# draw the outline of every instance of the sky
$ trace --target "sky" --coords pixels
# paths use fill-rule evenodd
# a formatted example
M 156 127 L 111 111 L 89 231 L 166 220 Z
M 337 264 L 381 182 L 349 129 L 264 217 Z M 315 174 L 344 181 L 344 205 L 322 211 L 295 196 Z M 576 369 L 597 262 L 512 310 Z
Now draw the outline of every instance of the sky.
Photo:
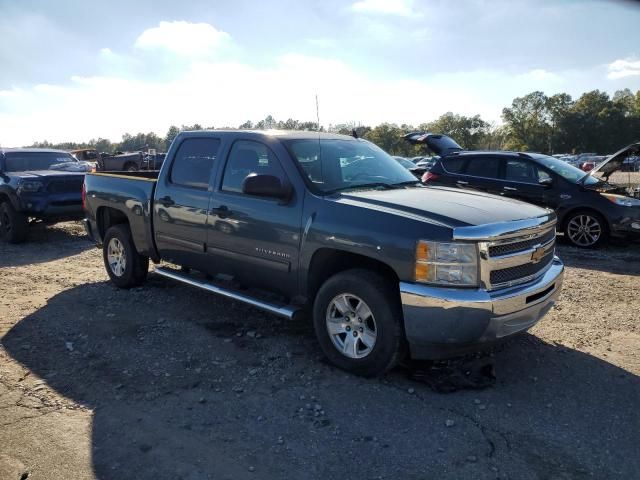
M 124 133 L 155 132 L 163 137 L 171 124 L 233 127 L 271 115 L 279 120 L 316 121 L 316 94 L 322 126 L 351 122 L 368 126 L 386 122 L 417 125 L 434 119 L 446 112 L 476 115 L 499 125 L 501 112 L 516 97 L 540 89 L 549 95 L 565 91 L 576 98 L 585 91 L 599 89 L 611 93 L 623 88 L 640 90 L 640 3 L 620 0 L 459 0 L 263 0 L 164 0 L 142 1 L 0 0 L 0 146 L 18 146 L 40 141 L 84 141 L 101 136 L 117 142 Z

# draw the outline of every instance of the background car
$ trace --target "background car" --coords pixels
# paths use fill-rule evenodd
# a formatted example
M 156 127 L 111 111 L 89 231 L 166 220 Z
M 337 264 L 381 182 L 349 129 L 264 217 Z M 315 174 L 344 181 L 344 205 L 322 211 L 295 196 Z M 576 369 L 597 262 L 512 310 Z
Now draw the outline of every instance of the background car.
M 421 179 L 426 170 L 424 167 L 415 164 L 411 161 L 403 157 L 397 156 L 393 156 L 394 159 L 413 174 L 416 178 Z
M 567 240 L 576 247 L 591 248 L 601 246 L 610 235 L 620 236 L 631 235 L 640 237 L 640 200 L 632 197 L 632 193 L 626 188 L 610 184 L 607 180 L 611 174 L 619 169 L 625 159 L 640 152 L 640 143 L 633 144 L 610 156 L 588 174 L 554 157 L 535 153 L 492 151 L 465 151 L 450 138 L 443 135 L 416 133 L 404 138 L 413 143 L 426 143 L 430 150 L 441 153 L 441 157 L 422 180 L 429 185 L 443 185 L 480 190 L 554 209 L 558 216 L 558 230 L 563 231 Z

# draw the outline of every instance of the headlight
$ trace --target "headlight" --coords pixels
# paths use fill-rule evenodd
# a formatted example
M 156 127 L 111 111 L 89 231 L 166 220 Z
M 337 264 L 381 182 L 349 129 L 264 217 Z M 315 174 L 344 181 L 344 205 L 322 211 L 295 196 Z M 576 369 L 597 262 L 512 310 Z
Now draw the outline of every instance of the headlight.
M 625 206 L 640 206 L 640 199 L 637 199 L 621 195 L 601 193 L 601 195 L 610 201 L 618 205 Z
M 38 192 L 42 187 L 43 189 L 43 185 L 40 181 L 36 181 L 22 180 L 18 186 L 18 187 L 21 191 L 33 193 L 34 192 Z
M 415 280 L 419 282 L 451 286 L 478 286 L 478 265 L 477 248 L 475 244 L 461 243 L 447 243 L 424 241 L 420 240 L 417 245 L 416 251 Z

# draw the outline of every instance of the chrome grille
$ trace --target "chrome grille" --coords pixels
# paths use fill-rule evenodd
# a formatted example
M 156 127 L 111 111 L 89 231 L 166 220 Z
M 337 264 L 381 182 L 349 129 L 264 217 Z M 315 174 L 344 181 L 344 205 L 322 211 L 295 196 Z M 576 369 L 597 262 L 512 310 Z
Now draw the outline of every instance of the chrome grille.
M 498 285 L 520 280 L 525 281 L 530 278 L 535 277 L 547 268 L 553 259 L 554 255 L 554 251 L 552 250 L 544 256 L 540 262 L 536 263 L 528 263 L 498 270 L 494 270 L 490 272 L 490 280 L 492 285 Z
M 540 237 L 539 236 L 516 242 L 503 243 L 495 245 L 489 247 L 489 257 L 495 257 L 523 251 L 531 248 L 536 245 L 543 244 L 543 245 L 552 240 L 555 239 L 555 229 L 551 229 Z
M 546 229 L 519 236 L 512 236 L 506 239 L 497 238 L 493 241 L 480 244 L 481 258 L 481 275 L 485 288 L 492 290 L 516 285 L 530 281 L 541 275 L 550 267 L 554 257 L 555 249 L 555 224 L 550 229 L 547 224 Z
M 518 220 L 467 226 L 454 228 L 452 240 L 466 242 L 477 242 L 479 254 L 480 287 L 489 291 L 526 283 L 544 274 L 554 262 L 556 214 L 549 210 L 545 214 L 535 217 Z

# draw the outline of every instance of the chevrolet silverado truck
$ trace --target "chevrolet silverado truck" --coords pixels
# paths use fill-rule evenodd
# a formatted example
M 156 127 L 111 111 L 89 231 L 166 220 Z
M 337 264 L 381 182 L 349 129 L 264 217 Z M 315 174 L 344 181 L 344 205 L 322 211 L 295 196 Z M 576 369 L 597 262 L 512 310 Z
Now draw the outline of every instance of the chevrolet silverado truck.
M 0 239 L 12 243 L 20 243 L 26 239 L 30 222 L 37 221 L 52 223 L 83 218 L 82 199 L 81 193 L 85 172 L 91 168 L 86 162 L 79 161 L 68 153 L 59 150 L 28 148 L 0 148 Z
M 114 285 L 124 288 L 140 285 L 146 278 L 150 260 L 157 264 L 154 274 L 192 285 L 288 318 L 312 319 L 320 348 L 334 365 L 351 372 L 370 377 L 387 371 L 408 355 L 423 359 L 443 359 L 475 351 L 530 328 L 550 310 L 560 293 L 564 267 L 555 254 L 555 214 L 550 210 L 489 194 L 421 185 L 413 175 L 382 150 L 366 140 L 318 132 L 211 131 L 181 132 L 175 139 L 159 172 L 96 173 L 85 176 L 85 230 L 102 249 L 105 268 Z

